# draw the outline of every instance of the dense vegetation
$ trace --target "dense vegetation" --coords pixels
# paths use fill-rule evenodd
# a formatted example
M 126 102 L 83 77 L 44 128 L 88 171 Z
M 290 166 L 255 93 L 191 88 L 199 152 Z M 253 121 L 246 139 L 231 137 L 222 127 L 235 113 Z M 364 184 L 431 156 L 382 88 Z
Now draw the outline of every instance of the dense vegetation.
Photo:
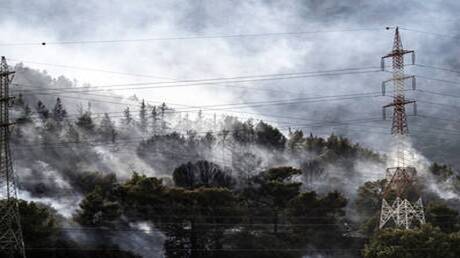
M 301 130 L 289 130 L 287 137 L 275 127 L 262 121 L 242 120 L 229 116 L 206 118 L 200 110 L 193 119 L 174 110 L 164 104 L 155 107 L 141 101 L 135 115 L 128 107 L 122 113 L 122 119 L 117 123 L 108 112 L 99 116 L 88 109 L 81 109 L 77 117 L 73 117 L 66 111 L 63 101 L 58 98 L 51 108 L 40 100 L 34 104 L 20 95 L 14 103 L 18 125 L 14 129 L 12 142 L 21 180 L 20 187 L 33 201 L 19 201 L 21 220 L 28 257 L 143 257 L 268 257 L 303 257 L 308 254 L 353 257 L 421 257 L 460 257 L 460 233 L 457 202 L 440 195 L 442 191 L 457 195 L 460 190 L 460 175 L 451 167 L 434 163 L 429 169 L 429 180 L 421 180 L 419 189 L 425 201 L 428 224 L 413 230 L 389 229 L 377 231 L 376 227 L 382 191 L 385 181 L 367 181 L 356 164 L 373 164 L 384 167 L 386 157 L 353 143 L 349 139 L 332 134 L 326 138 L 312 135 L 305 136 Z M 71 200 L 73 208 L 69 217 L 50 205 L 62 200 Z M 129 162 L 143 163 L 143 167 L 130 167 Z M 35 201 L 52 199 L 47 205 Z M 430 185 L 443 186 L 435 192 Z

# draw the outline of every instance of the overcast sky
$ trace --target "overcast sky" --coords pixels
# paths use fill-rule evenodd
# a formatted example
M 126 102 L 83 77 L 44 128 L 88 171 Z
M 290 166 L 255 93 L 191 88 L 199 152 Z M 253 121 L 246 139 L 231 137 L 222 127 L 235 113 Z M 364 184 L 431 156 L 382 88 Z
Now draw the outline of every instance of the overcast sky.
M 0 53 L 10 59 L 11 65 L 20 61 L 33 68 L 44 69 L 53 76 L 64 75 L 81 83 L 89 83 L 94 85 L 224 77 L 325 70 L 355 67 L 379 66 L 381 56 L 391 50 L 394 30 L 385 30 L 386 26 L 400 26 L 409 30 L 402 30 L 403 47 L 416 50 L 418 63 L 459 69 L 459 38 L 419 33 L 413 30 L 419 30 L 453 36 L 458 35 L 460 1 L 409 1 L 405 0 L 371 1 L 362 0 L 336 1 L 325 0 L 285 1 L 211 1 L 135 0 L 131 1 L 119 0 L 108 1 L 94 0 L 77 1 L 57 0 L 24 1 L 20 0 L 1 0 L 0 28 L 2 32 Z M 127 90 L 117 92 L 127 96 L 135 94 L 148 100 L 187 105 L 204 105 L 358 93 L 379 91 L 381 81 L 389 77 L 388 73 L 367 74 L 245 83 L 239 86 L 261 88 L 265 90 L 251 90 L 239 88 L 208 86 L 163 89 Z M 381 97 L 372 98 L 251 108 L 236 110 L 278 116 L 322 120 L 347 120 L 381 116 L 381 106 L 392 99 Z M 191 39 L 91 44 L 50 44 L 54 42 L 154 38 L 295 32 L 301 31 L 335 31 L 339 32 L 253 37 Z M 313 129 L 321 134 L 337 130 L 361 140 L 366 144 L 382 142 L 381 132 L 389 132 L 390 122 L 381 122 L 360 127 Z M 419 88 L 455 95 L 458 90 L 442 83 L 418 79 Z M 410 67 L 407 71 L 418 75 L 455 80 L 458 74 L 436 71 L 420 67 Z M 418 107 L 424 114 L 455 117 L 456 111 L 422 103 Z M 148 76 L 128 76 L 36 64 L 45 63 L 123 72 Z M 416 95 L 411 97 L 445 103 L 456 103 L 458 99 L 443 99 L 439 97 Z M 307 121 L 271 117 L 266 120 L 276 120 L 281 124 L 288 122 L 301 124 Z M 413 125 L 414 130 L 424 130 L 423 125 L 434 123 L 416 120 Z M 48 45 L 8 45 L 18 43 L 37 43 L 48 41 Z M 345 31 L 365 28 L 369 31 Z

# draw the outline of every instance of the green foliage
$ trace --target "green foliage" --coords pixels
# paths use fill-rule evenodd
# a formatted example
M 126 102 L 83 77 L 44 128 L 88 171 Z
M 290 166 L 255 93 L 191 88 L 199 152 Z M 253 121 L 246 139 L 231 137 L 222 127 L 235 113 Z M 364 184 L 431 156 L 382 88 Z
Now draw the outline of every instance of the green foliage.
M 295 130 L 293 133 L 290 129 L 289 132 L 289 137 L 287 143 L 287 150 L 292 154 L 297 154 L 302 150 L 303 150 L 305 143 L 304 135 L 302 131 L 300 130 Z
M 69 179 L 72 181 L 72 185 L 78 190 L 83 193 L 88 193 L 92 191 L 98 186 L 102 191 L 107 192 L 117 183 L 117 179 L 115 174 L 106 174 L 99 172 L 94 172 L 86 171 L 84 172 L 76 173 L 72 173 L 68 175 Z
M 28 248 L 35 247 L 46 247 L 55 241 L 57 236 L 58 230 L 58 226 L 56 220 L 54 216 L 55 211 L 52 211 L 51 208 L 45 206 L 37 203 L 24 201 L 25 200 L 18 200 L 18 206 L 19 210 L 23 236 L 25 244 Z
M 143 99 L 140 106 L 139 115 L 139 127 L 142 132 L 145 132 L 147 129 L 147 110 L 146 105 L 144 100 Z
M 382 180 L 365 182 L 364 184 L 358 188 L 356 201 L 356 208 L 360 211 L 361 215 L 368 217 L 376 214 L 380 210 L 381 206 L 381 200 L 386 182 L 386 180 Z
M 66 127 L 65 136 L 69 141 L 77 143 L 79 142 L 81 137 L 79 132 L 78 131 L 72 123 L 68 122 Z
M 93 131 L 95 127 L 95 125 L 93 122 L 93 120 L 90 112 L 88 111 L 87 111 L 83 113 L 78 117 L 76 124 L 79 128 L 88 133 Z
M 448 178 L 454 174 L 454 173 L 451 167 L 447 165 L 443 164 L 439 164 L 435 162 L 429 167 L 429 171 L 434 175 L 437 176 L 440 180 L 444 180 Z
M 180 188 L 171 188 L 163 186 L 162 181 L 158 179 L 139 175 L 135 173 L 130 180 L 123 184 L 118 195 L 125 210 L 125 214 L 133 220 L 150 220 L 155 223 L 164 234 L 168 237 L 165 245 L 167 257 L 184 257 L 191 250 L 193 257 L 213 257 L 213 251 L 205 252 L 199 250 L 212 249 L 222 249 L 225 230 L 233 227 L 238 220 L 236 219 L 239 212 L 237 200 L 233 193 L 229 190 L 224 188 L 199 188 L 191 190 Z
M 262 215 L 271 217 L 271 221 L 273 224 L 273 232 L 277 233 L 280 216 L 285 210 L 290 200 L 296 197 L 300 192 L 301 183 L 291 181 L 292 177 L 301 174 L 300 170 L 290 167 L 279 167 L 270 169 L 253 178 L 247 187 L 243 190 L 242 194 L 249 206 L 254 207 L 253 211 L 255 216 Z M 265 219 L 263 222 L 267 222 Z
M 360 231 L 366 235 L 372 235 L 375 231 L 378 225 L 378 219 L 381 206 L 381 202 L 384 188 L 387 180 L 382 180 L 365 182 L 362 186 L 359 187 L 357 193 L 357 197 L 354 203 L 355 208 L 359 213 L 359 222 L 361 225 Z
M 57 122 L 62 122 L 67 116 L 67 112 L 64 107 L 60 98 L 56 98 L 56 103 L 54 107 L 52 115 L 53 119 Z
M 215 257 L 215 252 L 210 251 L 216 249 L 222 249 L 224 244 L 224 232 L 228 229 L 232 228 L 236 225 L 238 212 L 237 201 L 232 192 L 227 189 L 219 188 L 201 188 L 193 190 L 188 190 L 181 188 L 173 188 L 168 191 L 168 198 L 171 204 L 168 213 L 165 217 L 167 224 L 160 224 L 160 227 L 165 234 L 170 237 L 165 244 L 167 257 L 185 257 L 189 248 L 191 257 Z M 204 250 L 211 249 L 208 251 Z
M 107 112 L 106 114 L 105 112 L 104 116 L 100 122 L 100 124 L 97 130 L 98 133 L 102 141 L 109 142 L 107 141 L 115 142 L 118 134 L 116 130 L 115 126 Z
M 245 188 L 237 191 L 227 188 L 218 187 L 214 184 L 202 184 L 206 179 L 193 187 L 186 188 L 165 186 L 161 179 L 134 173 L 130 179 L 122 184 L 106 184 L 107 187 L 97 187 L 85 197 L 75 218 L 81 225 L 92 226 L 116 227 L 121 214 L 130 222 L 150 220 L 167 237 L 164 244 L 166 257 L 230 257 L 228 252 L 219 250 L 230 248 L 237 249 L 248 249 L 248 253 L 253 257 L 269 257 L 273 256 L 294 257 L 301 257 L 302 252 L 285 252 L 280 249 L 301 249 L 310 246 L 319 247 L 330 240 L 339 243 L 343 242 L 343 229 L 340 222 L 344 215 L 344 208 L 347 202 L 341 194 L 333 192 L 321 197 L 312 192 L 300 193 L 301 183 L 294 181 L 301 171 L 291 167 L 278 167 L 267 170 L 252 178 Z M 271 251 L 256 250 L 260 247 Z
M 117 201 L 113 201 L 109 198 L 109 194 L 105 192 L 97 185 L 94 190 L 85 196 L 85 198 L 81 201 L 80 205 L 80 209 L 75 216 L 75 220 L 82 225 L 89 226 L 111 226 L 112 222 L 119 218 L 120 214 L 120 207 Z
M 276 128 L 262 121 L 261 121 L 255 126 L 256 142 L 257 144 L 271 150 L 284 150 L 286 142 L 286 137 Z
M 44 102 L 39 101 L 37 102 L 36 111 L 41 119 L 44 120 L 48 119 L 50 117 L 50 113 L 48 109 L 43 103 Z
M 324 163 L 317 159 L 303 162 L 301 165 L 302 175 L 305 182 L 309 182 L 320 179 L 325 173 Z
M 320 137 L 318 137 L 311 135 L 305 139 L 305 149 L 323 156 L 327 154 L 325 157 L 328 162 L 332 162 L 340 157 L 341 159 L 348 158 L 357 159 L 355 158 L 360 158 L 378 162 L 382 161 L 382 157 L 378 154 L 368 149 L 362 147 L 358 144 L 352 144 L 349 139 L 341 136 L 336 136 L 335 134 L 331 134 L 326 140 Z
M 236 152 L 232 154 L 232 166 L 238 177 L 239 183 L 244 184 L 249 184 L 250 178 L 260 172 L 262 161 L 261 157 L 260 157 L 255 154 L 251 152 Z
M 201 140 L 201 144 L 206 148 L 210 151 L 216 141 L 216 137 L 214 136 L 212 132 L 207 132 L 203 138 Z
M 242 145 L 252 144 L 255 140 L 255 135 L 254 126 L 252 120 L 248 120 L 244 122 L 241 122 L 237 120 L 233 120 L 232 123 L 230 130 L 232 131 L 232 137 L 234 140 Z
M 167 210 L 168 202 L 166 195 L 166 188 L 162 185 L 162 180 L 152 177 L 148 177 L 134 173 L 130 180 L 121 185 L 119 196 L 121 202 L 124 207 L 125 214 L 126 214 L 137 219 L 150 219 L 154 221 L 160 221 L 161 217 L 158 217 L 158 214 L 162 214 L 163 211 Z
M 325 197 L 320 197 L 314 192 L 306 192 L 298 195 L 289 202 L 287 212 L 287 218 L 291 224 L 298 225 L 292 233 L 305 242 L 318 247 L 327 248 L 331 240 L 338 244 L 343 241 L 342 235 L 345 231 L 344 226 L 339 222 L 344 218 L 345 214 L 343 209 L 347 206 L 347 201 L 339 192 L 329 192 Z
M 406 258 L 417 257 L 429 257 L 433 258 L 438 257 L 444 257 L 448 258 L 460 257 L 460 233 L 454 233 L 450 234 L 444 233 L 438 228 L 434 227 L 429 224 L 425 224 L 419 229 L 408 230 L 398 229 L 385 229 L 377 233 L 366 246 L 363 252 L 363 256 L 367 258 L 402 257 Z
M 205 160 L 201 160 L 194 163 L 189 162 L 178 167 L 173 171 L 173 179 L 176 185 L 177 186 L 192 189 L 200 187 L 220 187 L 231 188 L 235 183 L 234 179 L 230 176 L 230 171 L 226 171 L 222 169 L 216 164 Z
M 228 244 L 230 248 L 240 250 L 238 253 L 238 257 L 265 258 L 277 257 L 290 258 L 298 258 L 303 257 L 303 246 L 293 241 L 296 239 L 291 239 L 285 235 L 283 236 L 266 233 L 262 231 L 256 231 L 248 229 L 242 231 L 228 239 Z M 236 255 L 231 252 L 222 252 L 222 255 L 228 254 L 226 256 L 217 256 L 220 257 L 236 257 Z M 299 251 L 292 251 L 296 249 Z
M 172 134 L 160 135 L 154 135 L 147 140 L 140 142 L 136 153 L 155 169 L 161 172 L 166 173 L 169 175 L 176 167 L 191 160 L 200 160 L 198 145 L 185 137 L 177 133 L 170 133 Z
M 459 215 L 457 211 L 450 208 L 447 205 L 439 203 L 432 202 L 427 205 L 425 213 L 427 221 L 436 227 L 439 227 L 443 232 L 450 233 L 458 231 L 459 227 L 459 219 L 458 215 Z
M 131 125 L 133 122 L 133 118 L 130 111 L 129 107 L 127 107 L 127 108 L 123 110 L 123 117 L 124 115 L 123 123 L 126 125 Z

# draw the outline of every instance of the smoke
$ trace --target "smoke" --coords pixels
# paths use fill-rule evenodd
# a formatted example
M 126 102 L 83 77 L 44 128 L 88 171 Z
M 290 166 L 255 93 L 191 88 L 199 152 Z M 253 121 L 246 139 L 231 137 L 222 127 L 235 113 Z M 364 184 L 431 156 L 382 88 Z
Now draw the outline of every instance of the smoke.
M 459 3 L 407 1 L 381 1 L 372 4 L 367 1 L 250 1 L 242 3 L 233 1 L 210 2 L 206 1 L 141 1 L 128 6 L 122 1 L 112 1 L 110 5 L 97 1 L 76 2 L 50 0 L 31 3 L 7 0 L 1 7 L 8 10 L 0 19 L 0 27 L 12 42 L 50 42 L 84 40 L 187 36 L 192 35 L 223 35 L 272 32 L 319 31 L 338 31 L 331 33 L 316 33 L 284 37 L 228 38 L 166 41 L 150 41 L 146 43 L 26 46 L 2 46 L 11 65 L 26 60 L 15 67 L 17 74 L 11 89 L 14 95 L 21 93 L 33 111 L 40 99 L 50 111 L 60 96 L 73 122 L 83 110 L 92 112 L 95 124 L 99 124 L 102 112 L 115 112 L 112 117 L 117 127 L 125 127 L 120 133 L 121 142 L 107 146 L 91 145 L 93 139 L 77 128 L 77 133 L 90 143 L 77 145 L 67 144 L 65 148 L 42 148 L 36 146 L 48 141 L 54 144 L 76 141 L 68 135 L 48 135 L 43 132 L 44 122 L 34 116 L 34 125 L 21 125 L 22 138 L 13 144 L 13 155 L 20 182 L 20 198 L 46 203 L 67 218 L 71 217 L 84 193 L 91 190 L 91 184 L 82 185 L 83 178 L 97 180 L 113 173 L 121 181 L 127 179 L 133 171 L 148 175 L 169 177 L 173 169 L 184 162 L 205 159 L 242 171 L 259 171 L 272 166 L 291 165 L 302 169 L 302 161 L 319 159 L 315 153 L 303 153 L 302 160 L 254 146 L 241 146 L 233 141 L 226 142 L 219 136 L 210 146 L 194 141 L 185 132 L 193 129 L 198 132 L 197 139 L 209 130 L 217 131 L 227 127 L 221 120 L 216 127 L 212 120 L 214 113 L 220 118 L 226 113 L 242 117 L 252 112 L 256 118 L 271 119 L 274 125 L 288 125 L 324 137 L 334 131 L 381 153 L 387 153 L 386 163 L 359 158 L 325 165 L 323 174 L 311 181 L 305 181 L 309 189 L 323 193 L 335 188 L 353 199 L 357 188 L 365 182 L 383 178 L 386 168 L 394 166 L 395 155 L 389 132 L 390 122 L 354 123 L 337 124 L 341 121 L 380 117 L 382 106 L 392 100 L 387 97 L 381 97 L 269 106 L 234 108 L 223 112 L 203 110 L 205 122 L 197 123 L 197 114 L 181 113 L 170 119 L 169 132 L 182 131 L 179 138 L 157 137 L 154 142 L 155 149 L 138 150 L 150 136 L 135 126 L 127 128 L 118 118 L 122 117 L 121 110 L 128 106 L 133 110 L 139 109 L 139 100 L 130 96 L 143 96 L 151 106 L 165 102 L 177 107 L 274 100 L 380 91 L 380 81 L 389 78 L 387 73 L 378 73 L 246 83 L 238 86 L 261 89 L 257 91 L 234 87 L 206 86 L 136 90 L 129 87 L 116 91 L 92 92 L 92 86 L 126 83 L 167 81 L 171 80 L 338 69 L 346 67 L 375 67 L 392 46 L 392 32 L 383 30 L 385 26 L 399 25 L 405 28 L 451 34 L 457 31 Z M 452 188 L 454 177 L 440 183 L 429 171 L 431 160 L 459 166 L 458 122 L 455 116 L 456 99 L 452 97 L 427 95 L 420 92 L 408 92 L 408 97 L 419 100 L 419 117 L 408 117 L 412 140 L 407 145 L 407 164 L 415 167 L 432 192 L 444 199 L 458 198 L 457 192 Z M 405 48 L 416 50 L 418 63 L 459 69 L 458 45 L 454 37 L 439 37 L 401 30 Z M 460 95 L 460 90 L 444 84 L 420 78 L 417 87 L 423 90 L 429 89 L 448 95 Z M 456 76 L 450 73 L 409 66 L 407 73 L 457 81 Z M 130 233 L 129 241 L 123 238 L 123 247 L 133 251 L 146 242 L 145 234 Z M 73 69 L 37 63 L 57 64 L 122 72 L 109 74 L 88 69 Z M 235 166 L 241 159 L 241 152 L 254 155 L 241 169 Z M 45 88 L 72 89 L 78 88 L 80 93 L 45 92 Z M 363 24 L 378 30 L 345 32 L 349 28 L 362 28 Z M 315 121 L 334 121 L 326 126 L 310 126 Z M 153 225 L 131 225 L 146 231 Z M 152 238 L 158 239 L 158 247 L 163 239 L 153 233 Z M 87 175 L 98 171 L 97 177 Z
M 47 205 L 51 207 L 57 211 L 61 215 L 65 218 L 70 219 L 74 215 L 77 208 L 79 207 L 74 204 L 81 202 L 82 198 L 81 196 L 72 196 L 74 197 L 66 196 L 61 198 L 39 197 L 35 197 L 29 192 L 23 190 L 18 192 L 18 198 L 28 201 L 40 203 Z
M 23 1 L 6 1 L 3 6 L 9 10 L 0 20 L 0 26 L 6 34 L 15 36 L 11 40 L 15 42 L 68 41 L 87 39 L 112 39 L 185 36 L 190 35 L 226 35 L 246 33 L 305 31 L 339 31 L 332 33 L 307 34 L 279 37 L 223 38 L 200 40 L 153 41 L 143 43 L 68 45 L 52 45 L 32 47 L 5 46 L 13 63 L 24 60 L 27 65 L 47 70 L 49 74 L 56 76 L 63 74 L 80 81 L 58 81 L 63 84 L 82 85 L 87 82 L 93 85 L 198 78 L 204 78 L 320 70 L 348 67 L 379 66 L 380 57 L 391 49 L 393 34 L 384 27 L 399 25 L 404 28 L 450 34 L 457 31 L 457 12 L 460 8 L 458 3 L 407 1 L 381 1 L 372 4 L 365 1 L 292 1 L 280 3 L 275 1 L 253 1 L 238 3 L 229 0 L 216 3 L 204 1 L 190 3 L 185 1 L 140 1 L 128 7 L 121 1 L 113 1 L 110 6 L 96 1 L 76 5 L 72 2 L 47 0 L 36 3 L 30 8 L 23 8 Z M 156 102 L 178 103 L 184 105 L 197 105 L 282 99 L 379 91 L 381 80 L 387 79 L 388 73 L 373 73 L 335 77 L 312 78 L 243 84 L 248 87 L 256 87 L 267 91 L 255 91 L 239 88 L 206 86 L 183 88 L 135 90 L 128 89 L 116 92 L 125 98 L 110 101 L 121 102 L 134 94 Z M 426 117 L 454 119 L 450 108 L 426 103 L 431 102 L 454 104 L 456 99 L 417 92 L 413 96 L 419 100 L 419 114 L 425 117 L 409 117 L 409 127 L 413 129 L 414 146 L 425 155 L 444 163 L 459 165 L 454 153 L 458 151 L 458 142 L 447 139 L 450 134 L 435 135 L 433 125 L 458 131 L 458 123 Z M 380 116 L 381 106 L 389 102 L 387 97 L 354 100 L 256 107 L 232 110 L 301 118 L 297 119 L 276 118 L 276 123 L 306 124 L 309 119 L 335 121 Z M 403 45 L 407 48 L 416 50 L 418 63 L 457 69 L 459 64 L 454 57 L 459 50 L 454 37 L 441 37 L 402 30 Z M 390 135 L 381 135 L 388 132 L 389 123 L 374 122 L 354 125 L 341 125 L 331 129 L 327 127 L 303 128 L 319 135 L 327 135 L 332 131 L 346 135 L 363 144 L 386 153 Z M 418 78 L 418 88 L 425 90 L 436 88 L 439 92 L 455 95 L 460 91 L 446 84 Z M 455 80 L 455 74 L 418 67 L 407 67 L 408 73 Z M 49 66 L 32 62 L 26 60 L 122 72 L 148 76 L 131 76 Z M 92 95 L 64 94 L 63 99 L 86 106 L 86 99 L 102 99 Z M 363 24 L 377 30 L 349 32 L 343 29 L 363 28 Z M 40 88 L 41 82 L 31 78 L 34 87 Z M 115 105 L 105 105 L 105 110 L 113 110 Z M 55 100 L 50 96 L 41 96 L 45 99 Z M 441 153 L 438 148 L 450 150 Z M 102 103 L 91 102 L 93 107 Z
M 122 249 L 130 251 L 134 253 L 142 255 L 142 257 L 148 257 L 157 258 L 164 257 L 163 243 L 166 238 L 160 231 L 158 231 L 152 223 L 148 222 L 144 222 L 140 222 L 132 223 L 129 225 L 132 231 L 124 231 L 112 236 L 112 241 L 119 244 Z

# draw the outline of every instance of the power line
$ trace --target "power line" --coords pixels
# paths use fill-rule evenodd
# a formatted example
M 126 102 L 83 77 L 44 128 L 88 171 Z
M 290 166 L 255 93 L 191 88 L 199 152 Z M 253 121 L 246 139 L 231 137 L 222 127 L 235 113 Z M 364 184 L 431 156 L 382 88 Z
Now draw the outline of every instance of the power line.
M 281 80 L 317 77 L 323 77 L 361 74 L 382 72 L 380 70 L 376 70 L 375 67 L 363 67 L 359 68 L 349 68 L 309 72 L 292 73 L 292 75 L 278 75 L 276 74 L 270 75 L 223 77 L 203 79 L 182 80 L 163 82 L 151 82 L 129 83 L 120 84 L 98 85 L 93 86 L 90 88 L 75 88 L 71 89 L 53 88 L 41 88 L 37 90 L 21 90 L 22 92 L 35 93 L 43 93 L 43 91 L 56 91 L 66 93 L 104 91 L 108 89 L 113 90 L 124 90 L 143 89 L 166 88 L 185 87 L 211 85 L 233 83 L 242 83 L 266 81 Z M 15 85 L 29 87 L 33 87 L 33 85 L 22 84 L 18 83 L 11 83 Z M 223 85 L 232 89 L 233 85 Z M 250 88 L 253 90 L 265 90 L 258 88 Z M 137 86 L 135 87 L 127 88 L 126 86 Z
M 205 111 L 222 110 L 226 110 L 235 108 L 239 108 L 250 107 L 256 105 L 260 106 L 269 105 L 280 105 L 289 104 L 304 103 L 342 100 L 346 100 L 351 99 L 365 97 L 380 97 L 380 92 L 369 92 L 365 93 L 360 93 L 342 94 L 334 95 L 316 96 L 301 98 L 295 98 L 263 101 L 241 102 L 237 103 L 217 104 L 213 105 L 193 106 L 171 103 L 164 103 L 169 104 L 186 107 L 186 108 L 170 110 L 166 112 L 167 114 L 182 113 L 186 113 L 198 111 L 207 112 Z M 111 103 L 129 106 L 135 106 L 126 103 L 120 102 L 114 102 L 102 101 L 100 102 Z M 110 114 L 123 113 L 123 111 L 116 111 L 112 112 L 91 113 L 94 114 L 103 114 L 107 113 Z M 80 100 L 87 100 L 92 101 L 95 99 L 82 98 L 78 98 Z M 54 95 L 56 96 L 64 98 L 64 99 L 69 97 L 67 96 Z M 130 110 L 133 112 L 137 112 L 140 110 Z M 286 117 L 287 118 L 299 119 L 300 118 Z M 257 113 L 248 113 L 251 114 L 260 115 Z M 261 115 L 264 116 L 275 116 L 273 115 Z M 137 104 L 136 107 L 137 107 L 141 104 Z M 78 97 L 70 97 L 72 98 L 76 98 Z M 234 111 L 236 113 L 240 112 Z
M 455 85 L 460 87 L 460 83 L 459 81 L 455 81 L 443 79 L 429 77 L 421 75 L 416 75 L 417 78 L 422 78 L 428 80 L 442 82 L 448 84 L 450 84 Z
M 456 73 L 460 74 L 460 70 L 456 70 L 448 68 L 435 66 L 423 64 L 416 63 L 415 66 L 420 67 L 433 69 L 438 70 L 445 71 L 449 72 Z
M 55 67 L 68 69 L 77 70 L 89 71 L 105 73 L 123 75 L 125 76 L 138 77 L 153 78 L 160 79 L 175 80 L 172 78 L 161 76 L 148 75 L 144 74 L 132 73 L 116 71 L 112 71 L 103 69 L 87 67 L 75 66 L 66 65 L 58 64 L 53 64 L 41 62 L 22 60 L 17 59 L 7 58 L 7 60 L 16 62 L 21 63 L 27 63 L 41 65 Z
M 460 95 L 455 95 L 444 93 L 439 92 L 435 92 L 428 90 L 424 90 L 418 89 L 417 91 L 424 93 L 432 94 L 434 95 L 438 95 L 446 97 L 460 98 Z
M 302 104 L 322 102 L 330 101 L 349 100 L 363 98 L 368 98 L 381 97 L 380 92 L 367 92 L 363 93 L 359 93 L 343 94 L 333 95 L 317 96 L 301 98 L 282 99 L 278 100 L 260 101 L 256 101 L 235 103 L 219 104 L 198 106 L 194 106 L 180 105 L 182 106 L 187 106 L 187 108 L 181 108 L 173 110 L 168 110 L 166 114 L 185 113 L 201 111 L 205 112 L 210 111 L 224 111 L 222 110 L 238 113 L 240 113 L 236 111 L 232 111 L 232 109 L 237 109 L 253 107 L 273 106 L 282 105 Z M 119 102 L 102 101 L 100 102 L 111 103 L 129 106 L 135 106 Z M 123 113 L 123 111 L 114 112 L 92 113 L 93 114 L 104 114 Z M 96 99 L 78 98 L 79 100 L 87 100 L 91 101 Z M 62 96 L 57 94 L 54 96 L 58 96 L 63 98 L 67 98 L 70 96 Z M 136 112 L 140 110 L 132 110 L 132 112 Z M 78 97 L 69 97 L 72 98 L 76 98 Z M 172 104 L 174 105 L 178 105 L 180 104 Z M 258 115 L 257 113 L 252 113 Z
M 44 41 L 40 42 L 22 42 L 0 43 L 0 46 L 35 46 L 58 45 L 79 45 L 117 43 L 149 42 L 154 41 L 174 41 L 181 40 L 216 39 L 248 38 L 261 37 L 288 36 L 295 36 L 311 34 L 336 33 L 345 32 L 375 31 L 379 31 L 384 29 L 383 27 L 379 28 L 375 27 L 367 28 L 339 29 L 340 30 L 323 30 L 307 31 L 285 32 L 276 32 L 254 33 L 238 34 L 216 35 L 198 35 L 188 36 L 166 37 L 143 38 L 123 39 L 94 40 L 86 40 L 64 41 L 52 41 L 48 42 Z
M 433 102 L 429 101 L 422 100 L 418 100 L 418 102 L 427 103 L 427 104 L 436 105 L 448 107 L 456 109 L 460 109 L 460 106 L 448 104 L 442 103 Z
M 458 35 L 449 34 L 445 34 L 433 32 L 421 30 L 406 28 L 400 27 L 401 30 L 410 31 L 408 32 L 413 32 L 430 35 L 435 36 L 450 38 L 458 40 L 459 39 L 460 39 Z

